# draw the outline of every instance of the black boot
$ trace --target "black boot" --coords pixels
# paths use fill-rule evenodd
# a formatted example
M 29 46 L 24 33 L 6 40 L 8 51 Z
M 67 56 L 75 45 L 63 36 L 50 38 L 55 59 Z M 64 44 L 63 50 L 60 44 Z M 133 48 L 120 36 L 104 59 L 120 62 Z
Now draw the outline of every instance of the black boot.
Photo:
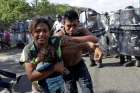
M 126 56 L 126 60 L 127 60 L 125 64 L 123 65 L 126 67 L 130 66 L 134 66 L 134 60 L 133 62 L 131 56 Z
M 95 62 L 96 61 L 90 58 L 91 64 L 90 65 L 91 67 L 96 66 Z
M 124 64 L 125 62 L 125 56 L 121 54 L 120 55 L 120 64 Z
M 103 67 L 102 62 L 102 60 L 98 60 L 100 61 L 96 61 L 97 66 L 98 68 L 102 68 Z
M 138 67 L 140 67 L 140 56 L 135 56 L 136 60 L 135 66 Z

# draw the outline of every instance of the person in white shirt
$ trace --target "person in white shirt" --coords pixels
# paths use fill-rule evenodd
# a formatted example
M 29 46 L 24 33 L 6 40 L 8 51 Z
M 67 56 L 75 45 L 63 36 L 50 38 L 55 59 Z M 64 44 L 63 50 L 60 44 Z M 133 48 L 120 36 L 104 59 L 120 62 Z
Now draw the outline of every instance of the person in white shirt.
M 54 33 L 58 32 L 63 26 L 62 19 L 61 15 L 56 15 L 56 22 L 55 20 L 52 30 L 53 28 Z

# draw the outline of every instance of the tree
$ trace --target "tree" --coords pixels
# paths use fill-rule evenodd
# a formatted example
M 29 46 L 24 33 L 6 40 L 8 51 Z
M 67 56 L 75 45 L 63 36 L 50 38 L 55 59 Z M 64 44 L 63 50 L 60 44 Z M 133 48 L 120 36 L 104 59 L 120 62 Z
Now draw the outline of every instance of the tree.
M 37 15 L 41 15 L 42 16 L 47 14 L 47 12 L 48 14 L 50 10 L 49 9 L 50 5 L 49 7 L 49 2 L 46 0 L 41 0 L 41 2 L 38 2 L 36 8 L 36 13 Z
M 53 16 L 57 14 L 61 14 L 62 15 L 66 10 L 70 8 L 70 6 L 66 5 L 59 4 L 55 4 L 51 3 L 47 0 L 40 0 L 40 2 L 36 2 L 39 0 L 35 0 L 33 3 L 34 8 L 36 8 L 35 11 L 36 9 L 36 14 L 42 16 L 47 16 L 45 15 L 52 16 Z
M 25 19 L 31 18 L 32 14 L 33 16 L 32 11 L 32 7 L 24 0 L 1 0 L 0 7 L 0 21 L 4 22 L 4 24 L 8 26 L 10 24 L 16 21 L 17 20 L 22 20 L 20 21 L 25 20 L 27 20 Z
M 56 10 L 57 8 L 57 13 L 63 15 L 65 11 L 71 9 L 71 7 L 66 4 L 65 5 L 63 4 L 59 4 L 55 6 L 57 7 Z

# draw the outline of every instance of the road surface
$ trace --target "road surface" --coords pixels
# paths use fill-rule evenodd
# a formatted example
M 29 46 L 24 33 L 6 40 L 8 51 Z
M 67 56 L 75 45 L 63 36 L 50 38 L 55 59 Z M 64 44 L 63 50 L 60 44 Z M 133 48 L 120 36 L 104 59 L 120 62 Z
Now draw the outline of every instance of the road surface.
M 140 93 L 140 68 L 132 66 L 133 67 L 125 67 L 120 65 L 119 63 L 119 59 L 115 58 L 109 58 L 103 59 L 103 68 L 92 67 L 88 66 L 90 65 L 90 61 L 88 57 L 84 57 L 84 61 L 85 60 L 92 78 L 95 93 Z M 18 61 L 20 56 L 21 50 L 15 49 L 13 50 L 12 50 L 4 52 L 0 52 L 0 69 L 1 69 L 12 72 L 16 73 L 17 75 L 24 74 L 24 69 L 19 65 Z M 30 93 L 31 89 L 30 83 L 31 82 L 27 81 L 26 77 L 22 77 L 21 81 L 19 83 L 15 88 L 14 93 Z M 79 89 L 79 93 L 81 93 L 80 88 Z

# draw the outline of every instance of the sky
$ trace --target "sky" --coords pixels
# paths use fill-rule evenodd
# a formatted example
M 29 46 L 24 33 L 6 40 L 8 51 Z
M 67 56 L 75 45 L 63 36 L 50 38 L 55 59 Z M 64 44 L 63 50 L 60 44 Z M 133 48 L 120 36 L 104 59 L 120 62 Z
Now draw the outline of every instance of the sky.
M 52 3 L 67 4 L 71 5 L 72 6 L 77 6 L 82 7 L 91 8 L 100 13 L 105 12 L 109 12 L 121 9 L 123 9 L 127 6 L 131 5 L 135 7 L 136 8 L 140 7 L 140 0 L 48 0 Z M 34 0 L 28 0 L 30 2 Z

